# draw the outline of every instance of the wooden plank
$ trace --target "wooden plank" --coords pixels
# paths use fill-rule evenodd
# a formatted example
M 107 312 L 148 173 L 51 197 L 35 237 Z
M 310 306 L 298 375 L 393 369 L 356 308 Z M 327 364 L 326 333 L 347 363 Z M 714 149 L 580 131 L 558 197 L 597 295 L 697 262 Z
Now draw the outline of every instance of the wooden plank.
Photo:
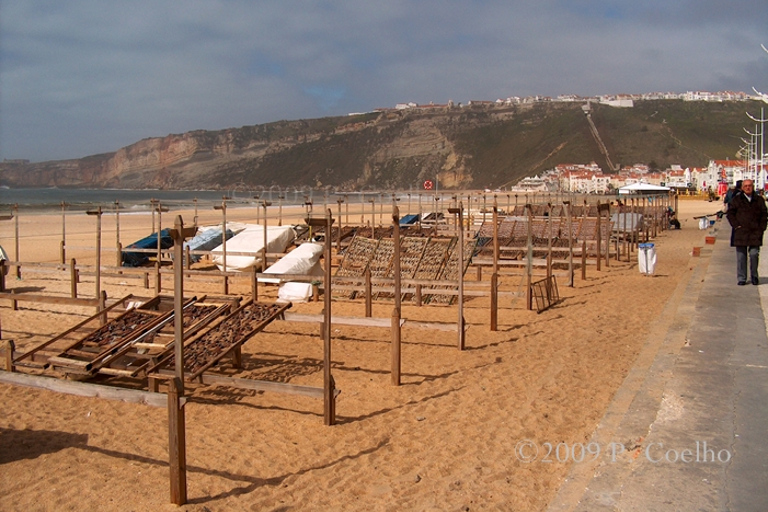
M 331 320 L 332 325 L 346 325 L 370 327 L 374 327 L 391 328 L 391 322 L 389 318 L 372 318 L 350 317 L 333 316 Z M 323 315 L 317 314 L 304 314 L 285 312 L 284 317 L 285 321 L 301 322 L 308 323 L 316 323 L 321 324 L 323 321 Z
M 167 407 L 167 399 L 165 394 L 93 384 L 87 383 L 19 373 L 10 373 L 0 370 L 0 382 L 18 386 L 41 389 L 77 396 L 99 398 L 159 407 Z
M 344 317 L 334 316 L 332 319 L 332 325 L 343 325 L 382 328 L 391 328 L 391 318 L 376 318 Z M 399 320 L 401 326 L 419 328 L 429 330 L 436 330 L 452 332 L 456 332 L 456 324 L 448 323 L 424 322 L 404 319 Z M 322 315 L 316 314 L 302 314 L 285 312 L 285 321 L 291 321 L 303 323 L 315 323 L 320 324 L 324 321 Z
M 54 296 L 39 294 L 22 293 L 8 292 L 0 292 L 0 299 L 6 299 L 16 301 L 23 301 L 53 304 L 94 307 L 99 305 L 99 299 L 95 298 L 96 299 L 75 298 L 59 296 Z

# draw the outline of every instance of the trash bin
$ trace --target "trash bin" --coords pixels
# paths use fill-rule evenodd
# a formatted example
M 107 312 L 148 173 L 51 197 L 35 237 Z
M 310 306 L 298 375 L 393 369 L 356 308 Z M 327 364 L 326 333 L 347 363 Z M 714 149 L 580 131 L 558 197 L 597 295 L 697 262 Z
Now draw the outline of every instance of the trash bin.
M 642 243 L 638 245 L 638 265 L 641 274 L 648 275 L 653 275 L 655 270 L 656 260 L 656 255 L 655 248 L 653 243 Z

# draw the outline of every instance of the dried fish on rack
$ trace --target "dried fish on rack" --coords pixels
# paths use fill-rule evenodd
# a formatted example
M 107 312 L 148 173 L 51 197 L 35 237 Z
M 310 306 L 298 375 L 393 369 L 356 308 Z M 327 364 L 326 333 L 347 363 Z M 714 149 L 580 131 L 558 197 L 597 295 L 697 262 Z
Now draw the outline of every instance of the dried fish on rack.
M 184 346 L 184 361 L 185 375 L 188 380 L 193 380 L 218 362 L 229 353 L 236 349 L 291 307 L 291 303 L 283 304 L 269 304 L 250 301 L 237 309 L 217 324 L 186 342 Z M 150 373 L 162 368 L 172 368 L 175 364 L 175 355 L 169 351 L 158 364 L 149 369 Z
M 409 279 L 414 277 L 416 271 L 423 256 L 428 240 L 427 238 L 411 237 L 402 237 L 400 247 L 400 270 L 401 278 Z M 374 296 L 375 299 L 386 298 L 391 298 L 395 295 L 389 292 L 377 292 Z M 385 276 L 386 278 L 394 278 L 394 264 L 391 264 Z

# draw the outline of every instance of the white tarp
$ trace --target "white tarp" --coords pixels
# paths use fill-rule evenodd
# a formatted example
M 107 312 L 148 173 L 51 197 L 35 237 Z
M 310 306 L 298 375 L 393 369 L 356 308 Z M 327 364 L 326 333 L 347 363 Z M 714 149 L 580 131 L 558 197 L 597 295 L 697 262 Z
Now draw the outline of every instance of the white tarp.
M 310 242 L 302 244 L 268 268 L 264 273 L 271 274 L 295 274 L 315 276 L 323 276 L 323 269 L 319 262 L 324 250 L 324 245 Z M 283 280 L 278 276 L 271 278 L 260 278 L 259 282 L 275 283 L 279 283 Z
M 231 271 L 242 271 L 261 264 L 260 252 L 263 248 L 264 237 L 263 226 L 255 225 L 247 225 L 244 230 L 226 242 L 227 252 L 227 269 L 224 268 L 223 257 L 223 249 L 222 244 L 212 250 L 212 260 L 220 270 Z M 284 227 L 270 226 L 267 230 L 267 243 L 266 252 L 271 253 L 283 253 L 295 237 L 295 233 L 291 227 Z M 251 252 L 255 255 L 239 256 L 230 255 L 229 252 Z
M 278 302 L 290 302 L 294 303 L 307 302 L 312 295 L 312 286 L 310 283 L 290 282 L 286 282 L 279 287 L 278 294 Z

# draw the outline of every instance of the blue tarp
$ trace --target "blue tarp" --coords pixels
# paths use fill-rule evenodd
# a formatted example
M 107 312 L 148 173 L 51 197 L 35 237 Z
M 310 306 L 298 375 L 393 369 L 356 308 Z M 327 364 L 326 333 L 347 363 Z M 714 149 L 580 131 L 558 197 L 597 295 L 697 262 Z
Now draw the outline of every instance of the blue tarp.
M 187 245 L 191 251 L 209 251 L 222 244 L 222 228 L 211 228 L 202 232 L 187 242 L 184 242 L 184 251 L 186 252 Z M 200 255 L 190 254 L 190 264 L 200 260 L 202 256 Z M 229 229 L 226 230 L 226 239 L 228 240 L 234 236 L 234 233 Z
M 122 253 L 122 265 L 126 267 L 138 267 L 149 261 L 150 253 L 140 253 L 124 250 Z M 158 234 L 156 232 L 128 246 L 125 249 L 157 249 L 157 244 Z M 161 245 L 161 249 L 167 249 L 173 247 L 173 241 L 170 235 L 170 229 L 163 229 L 160 233 Z
M 401 226 L 404 225 L 411 225 L 417 223 L 419 216 L 418 214 L 412 214 L 408 215 L 402 216 L 399 222 Z

